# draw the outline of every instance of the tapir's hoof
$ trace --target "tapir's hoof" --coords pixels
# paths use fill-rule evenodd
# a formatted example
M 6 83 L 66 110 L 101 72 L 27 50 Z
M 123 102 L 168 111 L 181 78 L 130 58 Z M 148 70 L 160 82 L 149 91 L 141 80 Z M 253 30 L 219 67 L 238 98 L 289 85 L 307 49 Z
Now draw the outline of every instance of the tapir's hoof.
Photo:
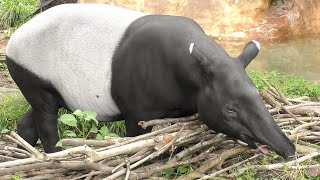
M 60 147 L 52 147 L 48 148 L 45 148 L 45 152 L 48 153 L 53 153 L 58 152 L 64 150 Z
M 51 153 L 58 152 L 64 150 L 60 147 L 52 147 L 45 149 L 46 154 L 47 153 Z M 21 149 L 26 150 L 25 148 L 19 145 L 17 145 L 17 148 Z

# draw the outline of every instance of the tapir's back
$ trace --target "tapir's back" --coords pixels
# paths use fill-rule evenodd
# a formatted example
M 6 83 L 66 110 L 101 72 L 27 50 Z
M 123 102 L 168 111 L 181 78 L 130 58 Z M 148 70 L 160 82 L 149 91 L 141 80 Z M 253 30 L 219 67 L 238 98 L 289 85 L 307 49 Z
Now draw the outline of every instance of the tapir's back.
M 146 14 L 106 5 L 90 4 L 70 4 L 66 5 L 60 5 L 42 13 L 25 24 L 14 33 L 7 46 L 7 55 L 14 63 L 23 67 L 37 76 L 41 79 L 52 84 L 61 95 L 67 105 L 72 110 L 79 109 L 91 109 L 97 111 L 98 115 L 102 118 L 116 115 L 120 113 L 110 94 L 111 66 L 112 56 L 127 28 L 132 22 Z

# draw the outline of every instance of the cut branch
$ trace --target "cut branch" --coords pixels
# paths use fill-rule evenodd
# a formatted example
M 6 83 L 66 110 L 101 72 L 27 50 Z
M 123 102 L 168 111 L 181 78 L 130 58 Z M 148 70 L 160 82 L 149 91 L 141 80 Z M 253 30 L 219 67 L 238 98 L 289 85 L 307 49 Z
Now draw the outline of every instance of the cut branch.
M 186 117 L 178 118 L 172 118 L 158 119 L 147 121 L 139 121 L 138 124 L 139 125 L 144 129 L 146 129 L 148 127 L 161 124 L 172 123 L 182 122 L 193 121 L 197 119 L 199 119 L 199 115 L 197 114 L 194 115 Z

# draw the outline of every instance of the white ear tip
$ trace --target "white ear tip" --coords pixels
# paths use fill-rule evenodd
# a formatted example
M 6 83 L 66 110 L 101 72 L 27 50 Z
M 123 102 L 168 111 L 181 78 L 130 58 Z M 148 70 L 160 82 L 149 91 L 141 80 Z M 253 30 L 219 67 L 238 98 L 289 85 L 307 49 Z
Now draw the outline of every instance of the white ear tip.
M 256 46 L 260 51 L 260 43 L 258 41 L 254 40 L 251 41 L 256 45 Z
M 190 55 L 192 53 L 194 45 L 194 43 L 191 43 L 189 47 L 189 49 Z

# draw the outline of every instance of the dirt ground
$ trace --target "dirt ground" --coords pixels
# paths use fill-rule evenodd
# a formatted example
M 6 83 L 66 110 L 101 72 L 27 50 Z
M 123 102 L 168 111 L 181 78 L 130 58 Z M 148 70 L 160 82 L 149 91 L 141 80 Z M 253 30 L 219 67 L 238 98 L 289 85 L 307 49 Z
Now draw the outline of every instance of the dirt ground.
M 8 92 L 17 92 L 19 91 L 18 88 L 11 77 L 8 71 L 6 70 L 1 70 L 0 68 L 0 95 L 1 95 Z M 0 53 L 4 53 L 7 42 L 3 37 L 1 31 L 0 33 Z
M 2 31 L 0 29 L 0 52 L 5 52 L 5 49 L 7 42 L 4 38 Z
M 6 88 L 10 88 L 9 89 L 13 88 L 17 89 L 17 87 L 10 75 L 8 71 L 7 70 L 5 71 L 0 71 L 0 87 Z
M 9 74 L 9 72 L 7 71 L 1 71 L 0 69 L 0 95 L 3 95 L 4 93 L 13 92 L 19 92 L 19 90 L 15 83 L 14 82 Z

